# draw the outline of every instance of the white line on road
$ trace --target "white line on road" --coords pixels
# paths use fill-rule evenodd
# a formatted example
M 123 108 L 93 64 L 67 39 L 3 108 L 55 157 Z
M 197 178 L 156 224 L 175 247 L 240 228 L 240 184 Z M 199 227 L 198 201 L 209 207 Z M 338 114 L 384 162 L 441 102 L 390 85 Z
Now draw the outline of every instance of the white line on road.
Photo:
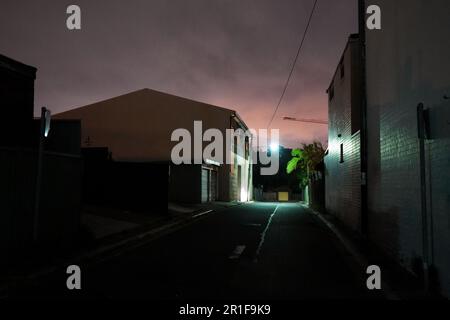
M 266 226 L 264 230 L 261 234 L 261 236 L 259 244 L 257 249 L 255 255 L 253 262 L 257 263 L 258 262 L 258 258 L 263 245 L 265 240 L 266 234 L 269 228 L 273 218 L 279 206 L 278 204 L 272 213 L 269 218 Z
M 192 216 L 192 218 L 196 218 L 197 217 L 202 216 L 209 213 L 213 211 L 214 210 L 207 210 L 209 211 L 205 211 Z
M 229 255 L 229 259 L 238 259 L 244 250 L 245 250 L 246 246 L 244 245 L 238 245 L 234 250 L 230 256 Z

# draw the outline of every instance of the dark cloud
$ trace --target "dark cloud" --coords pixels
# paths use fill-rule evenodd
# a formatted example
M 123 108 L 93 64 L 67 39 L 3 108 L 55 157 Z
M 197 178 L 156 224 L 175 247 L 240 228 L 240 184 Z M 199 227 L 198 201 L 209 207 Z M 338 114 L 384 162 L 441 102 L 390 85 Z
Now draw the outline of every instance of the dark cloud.
M 40 105 L 48 105 L 54 113 L 146 87 L 235 109 L 251 127 L 264 128 L 279 97 L 300 40 L 313 0 L 191 0 L 73 1 L 34 1 L 2 0 L 0 7 L 0 52 L 28 64 L 39 67 L 36 85 L 36 111 Z M 319 0 L 317 10 L 285 100 L 273 125 L 282 129 L 283 144 L 293 145 L 319 138 L 326 139 L 326 127 L 296 123 L 287 123 L 280 120 L 283 115 L 311 118 L 327 118 L 327 100 L 325 92 L 345 44 L 347 36 L 357 29 L 356 0 Z M 74 2 L 82 8 L 82 31 L 70 31 L 65 28 L 66 7 Z

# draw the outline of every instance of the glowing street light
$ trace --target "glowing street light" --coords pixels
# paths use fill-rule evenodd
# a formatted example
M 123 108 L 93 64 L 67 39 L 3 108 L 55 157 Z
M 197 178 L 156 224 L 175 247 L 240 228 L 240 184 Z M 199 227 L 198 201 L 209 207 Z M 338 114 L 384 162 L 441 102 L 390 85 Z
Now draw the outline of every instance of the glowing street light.
M 274 142 L 273 141 L 270 145 L 270 149 L 272 152 L 276 152 L 279 151 L 279 144 Z

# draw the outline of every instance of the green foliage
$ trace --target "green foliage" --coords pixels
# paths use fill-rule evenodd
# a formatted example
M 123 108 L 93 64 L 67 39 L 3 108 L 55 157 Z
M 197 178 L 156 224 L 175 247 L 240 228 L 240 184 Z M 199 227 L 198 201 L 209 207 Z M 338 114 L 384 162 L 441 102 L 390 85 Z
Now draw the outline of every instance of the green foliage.
M 287 167 L 287 173 L 290 174 L 297 169 L 298 163 L 301 159 L 300 157 L 294 157 L 288 162 Z
M 291 153 L 292 157 L 301 157 L 303 155 L 303 151 L 300 149 L 293 149 Z
M 301 149 L 295 149 L 291 151 L 292 159 L 288 163 L 285 171 L 289 174 L 295 173 L 301 187 L 308 185 L 309 178 L 310 174 L 314 172 L 317 165 L 322 161 L 325 151 L 323 147 L 321 142 L 316 141 L 310 144 L 303 144 Z

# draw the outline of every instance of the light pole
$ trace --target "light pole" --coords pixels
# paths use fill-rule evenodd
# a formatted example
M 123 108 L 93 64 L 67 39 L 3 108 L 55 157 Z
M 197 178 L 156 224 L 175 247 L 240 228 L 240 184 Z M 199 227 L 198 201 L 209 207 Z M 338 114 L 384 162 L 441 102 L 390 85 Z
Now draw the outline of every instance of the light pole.
M 36 242 L 38 238 L 39 220 L 40 201 L 41 191 L 42 175 L 43 159 L 44 145 L 45 139 L 48 135 L 50 128 L 51 112 L 47 108 L 43 107 L 41 109 L 40 127 L 39 136 L 39 142 L 37 172 L 36 180 L 35 197 L 34 215 L 33 232 L 33 240 Z

